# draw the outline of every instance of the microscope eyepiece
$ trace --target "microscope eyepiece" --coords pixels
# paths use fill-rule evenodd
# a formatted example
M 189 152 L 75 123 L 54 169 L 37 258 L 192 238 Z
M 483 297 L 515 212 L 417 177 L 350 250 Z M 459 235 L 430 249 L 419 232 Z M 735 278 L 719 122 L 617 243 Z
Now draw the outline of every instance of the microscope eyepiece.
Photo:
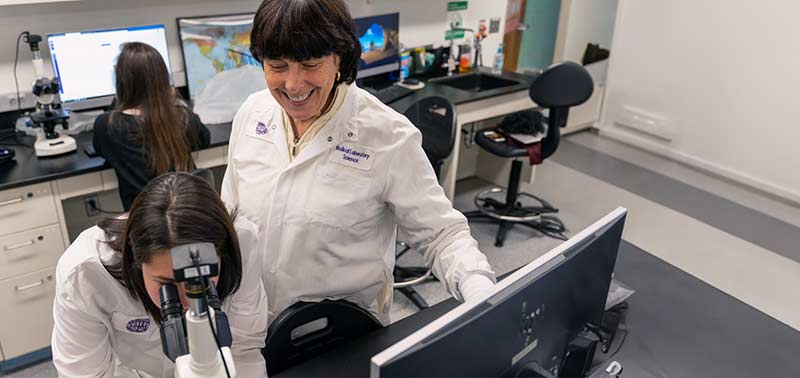
M 161 285 L 159 291 L 161 302 L 161 312 L 162 322 L 168 319 L 171 319 L 182 316 L 183 310 L 182 306 L 176 285 L 171 283 Z
M 36 34 L 28 34 L 25 38 L 25 42 L 29 44 L 31 51 L 39 51 L 39 47 L 38 45 L 41 41 L 42 43 L 42 38 L 40 35 Z

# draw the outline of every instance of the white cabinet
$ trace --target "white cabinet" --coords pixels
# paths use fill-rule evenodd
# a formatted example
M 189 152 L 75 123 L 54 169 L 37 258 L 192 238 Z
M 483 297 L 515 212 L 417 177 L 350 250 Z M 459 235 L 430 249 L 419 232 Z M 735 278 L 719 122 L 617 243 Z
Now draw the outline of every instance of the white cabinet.
M 54 266 L 64 249 L 61 232 L 58 224 L 54 224 L 40 228 L 0 237 L 0 280 L 16 276 L 20 274 Z
M 0 301 L 3 305 L 4 310 L 0 312 L 0 341 L 5 359 L 10 359 L 49 346 L 53 327 L 52 310 L 55 288 L 55 268 L 51 267 L 12 278 L 0 281 Z
M 52 308 L 55 284 L 55 267 L 59 257 L 65 249 L 56 202 L 57 195 L 52 189 L 51 182 L 47 182 L 0 191 L 0 301 L 4 309 L 0 313 L 0 348 L 4 359 L 10 359 L 49 346 L 53 323 L 52 316 Z
M 0 191 L 0 236 L 59 222 L 54 198 L 50 183 L 46 182 L 33 185 Z

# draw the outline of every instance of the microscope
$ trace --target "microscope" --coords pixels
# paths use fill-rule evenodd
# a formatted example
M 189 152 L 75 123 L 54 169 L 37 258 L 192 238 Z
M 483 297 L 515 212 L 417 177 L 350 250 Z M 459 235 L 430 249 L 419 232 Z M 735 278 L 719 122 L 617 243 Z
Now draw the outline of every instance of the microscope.
M 44 74 L 44 64 L 39 47 L 42 37 L 36 34 L 25 34 L 25 42 L 29 44 L 33 57 L 33 63 L 36 80 L 33 85 L 32 91 L 37 100 L 36 109 L 30 116 L 33 127 L 38 128 L 34 145 L 35 155 L 39 157 L 59 155 L 76 150 L 76 140 L 70 136 L 59 134 L 55 129 L 56 125 L 61 124 L 64 129 L 68 128 L 69 111 L 63 108 L 59 98 L 60 82 L 58 78 L 48 79 Z
M 210 278 L 219 275 L 218 259 L 214 245 L 210 243 L 193 243 L 178 246 L 171 249 L 172 265 L 175 283 L 182 282 L 189 301 L 189 309 L 184 313 L 176 285 L 172 283 L 165 284 L 159 289 L 162 321 L 160 331 L 163 351 L 168 358 L 175 362 L 175 378 L 237 377 L 231 350 L 232 339 L 228 317 L 221 309 L 221 303 L 214 285 Z

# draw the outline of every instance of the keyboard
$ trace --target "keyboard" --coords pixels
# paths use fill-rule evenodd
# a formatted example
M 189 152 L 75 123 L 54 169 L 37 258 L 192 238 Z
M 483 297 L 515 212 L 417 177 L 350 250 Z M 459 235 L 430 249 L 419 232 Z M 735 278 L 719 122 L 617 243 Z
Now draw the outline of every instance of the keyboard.
M 370 88 L 365 89 L 378 98 L 382 102 L 387 105 L 411 94 L 415 91 L 398 85 L 391 85 L 387 87 L 377 90 Z

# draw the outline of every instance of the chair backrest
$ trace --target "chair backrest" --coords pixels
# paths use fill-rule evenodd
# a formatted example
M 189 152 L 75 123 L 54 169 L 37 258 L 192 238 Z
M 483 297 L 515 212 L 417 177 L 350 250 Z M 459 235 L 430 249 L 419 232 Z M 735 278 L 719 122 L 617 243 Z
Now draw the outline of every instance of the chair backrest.
M 285 310 L 271 323 L 262 353 L 266 361 L 268 375 L 272 375 L 284 370 L 361 336 L 382 327 L 381 323 L 370 313 L 354 304 L 343 300 L 333 301 L 326 300 L 321 302 L 297 302 Z M 305 332 L 298 332 L 305 329 Z
M 594 89 L 594 83 L 588 71 L 580 64 L 573 62 L 563 62 L 551 66 L 539 75 L 534 81 L 529 89 L 530 99 L 538 105 L 549 109 L 548 124 L 548 131 L 542 143 L 542 159 L 547 158 L 555 152 L 560 142 L 560 128 L 566 126 L 570 107 L 580 105 L 590 98 Z
M 438 177 L 444 160 L 451 155 L 456 139 L 456 117 L 455 106 L 445 98 L 437 96 L 424 98 L 411 105 L 403 114 L 422 132 L 422 146 Z

